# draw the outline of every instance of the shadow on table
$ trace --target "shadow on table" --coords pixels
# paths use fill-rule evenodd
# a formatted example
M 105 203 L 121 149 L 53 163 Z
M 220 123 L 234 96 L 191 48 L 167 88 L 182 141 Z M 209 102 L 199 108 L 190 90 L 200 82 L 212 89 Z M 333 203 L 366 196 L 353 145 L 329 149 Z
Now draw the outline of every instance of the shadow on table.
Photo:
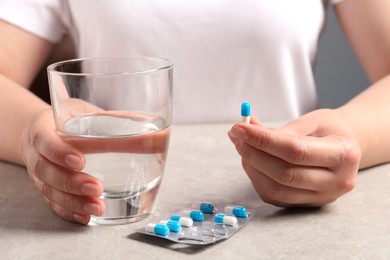
M 321 207 L 299 207 L 283 208 L 267 204 L 263 202 L 260 207 L 256 208 L 256 214 L 253 218 L 259 221 L 276 221 L 279 219 L 283 219 L 292 218 L 296 219 L 309 217 L 314 215 L 316 216 L 329 214 L 331 211 L 332 205 L 329 205 Z
M 207 245 L 190 245 L 181 243 L 177 243 L 166 239 L 153 236 L 149 236 L 144 234 L 138 233 L 133 233 L 128 236 L 129 239 L 135 240 L 144 243 L 148 243 L 148 244 L 171 250 L 185 254 L 190 254 L 192 255 L 200 253 L 220 243 L 218 242 Z
M 283 208 L 276 212 L 275 211 L 274 217 L 279 217 L 295 215 L 306 215 L 317 214 L 326 213 L 327 211 L 327 207 L 325 206 L 323 207 L 297 207 L 287 208 Z

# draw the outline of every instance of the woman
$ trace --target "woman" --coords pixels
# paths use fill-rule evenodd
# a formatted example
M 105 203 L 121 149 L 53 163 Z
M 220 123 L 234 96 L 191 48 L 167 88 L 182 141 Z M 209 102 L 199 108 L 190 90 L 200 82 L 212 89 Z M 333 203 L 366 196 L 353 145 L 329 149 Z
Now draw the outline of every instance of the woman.
M 174 122 L 234 122 L 237 117 L 237 109 L 243 100 L 251 102 L 260 120 L 289 120 L 289 124 L 278 129 L 265 128 L 256 117 L 251 117 L 251 124 L 235 124 L 228 134 L 242 158 L 243 167 L 263 201 L 282 206 L 319 206 L 331 203 L 354 187 L 358 169 L 390 161 L 390 138 L 386 131 L 390 126 L 390 108 L 386 98 L 390 96 L 390 19 L 387 13 L 390 8 L 389 1 L 344 0 L 340 1 L 314 0 L 240 1 L 197 1 L 192 3 L 176 0 L 160 2 L 155 0 L 145 1 L 94 1 L 93 6 L 85 1 L 67 0 L 12 1 L 0 0 L 0 50 L 0 114 L 1 126 L 0 159 L 24 165 L 49 204 L 58 215 L 66 220 L 86 224 L 92 215 L 101 215 L 104 211 L 104 203 L 98 199 L 104 190 L 100 181 L 80 172 L 85 164 L 83 154 L 60 140 L 56 134 L 50 106 L 26 90 L 55 44 L 67 33 L 72 38 L 79 57 L 96 56 L 131 55 L 161 56 L 171 59 L 175 65 L 174 94 Z M 372 82 L 372 86 L 340 108 L 317 110 L 313 69 L 318 39 L 324 26 L 326 6 L 332 3 L 345 33 Z

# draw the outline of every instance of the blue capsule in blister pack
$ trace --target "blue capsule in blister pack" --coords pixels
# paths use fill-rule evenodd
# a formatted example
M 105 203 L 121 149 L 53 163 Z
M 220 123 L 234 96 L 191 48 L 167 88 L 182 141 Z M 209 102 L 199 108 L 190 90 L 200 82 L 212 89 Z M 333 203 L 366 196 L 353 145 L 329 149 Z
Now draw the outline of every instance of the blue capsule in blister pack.
M 192 209 L 199 210 L 206 214 L 213 214 L 214 212 L 214 205 L 212 203 L 206 202 L 197 202 L 192 204 Z
M 241 206 L 229 205 L 224 207 L 224 212 L 229 215 L 232 215 L 236 217 L 243 218 L 247 218 L 248 216 L 248 214 L 246 208 Z
M 165 237 L 166 236 L 169 234 L 169 229 L 166 225 L 160 224 L 150 223 L 146 225 L 145 230 L 147 232 L 151 234 L 158 235 L 156 236 L 161 236 Z
M 194 221 L 202 222 L 204 219 L 204 215 L 202 211 L 198 210 L 187 210 L 187 209 L 182 211 L 182 215 L 185 216 L 189 217 Z
M 189 206 L 191 209 L 186 208 L 176 212 L 165 219 L 157 221 L 158 224 L 149 223 L 143 228 L 136 229 L 136 232 L 152 236 L 160 237 L 166 239 L 179 243 L 194 245 L 205 245 L 229 238 L 235 233 L 249 222 L 255 213 L 254 209 L 248 209 L 242 206 L 229 204 L 221 206 L 216 206 L 211 203 L 207 202 L 203 203 L 195 203 Z M 218 209 L 222 209 L 223 211 L 219 213 Z M 202 205 L 207 205 L 206 207 L 202 207 Z M 161 225 L 166 226 L 164 228 L 159 225 Z
M 161 219 L 160 224 L 166 225 L 168 227 L 169 231 L 173 232 L 177 232 L 176 233 L 180 231 L 182 227 L 181 225 L 178 221 L 170 220 L 162 220 Z

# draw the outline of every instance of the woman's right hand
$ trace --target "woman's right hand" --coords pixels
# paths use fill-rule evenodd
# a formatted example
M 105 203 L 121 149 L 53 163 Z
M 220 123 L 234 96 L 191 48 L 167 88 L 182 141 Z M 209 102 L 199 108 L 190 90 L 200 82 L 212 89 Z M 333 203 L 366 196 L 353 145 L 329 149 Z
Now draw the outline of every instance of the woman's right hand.
M 49 206 L 62 218 L 68 221 L 84 224 L 88 223 L 91 215 L 95 215 L 99 216 L 103 214 L 105 209 L 105 205 L 103 201 L 99 199 L 103 192 L 103 186 L 100 180 L 80 171 L 84 168 L 85 162 L 83 154 L 70 145 L 64 142 L 59 136 L 56 131 L 53 117 L 52 110 L 49 108 L 38 113 L 32 118 L 27 126 L 24 130 L 20 142 L 20 148 L 23 159 L 29 174 L 40 192 L 42 193 Z

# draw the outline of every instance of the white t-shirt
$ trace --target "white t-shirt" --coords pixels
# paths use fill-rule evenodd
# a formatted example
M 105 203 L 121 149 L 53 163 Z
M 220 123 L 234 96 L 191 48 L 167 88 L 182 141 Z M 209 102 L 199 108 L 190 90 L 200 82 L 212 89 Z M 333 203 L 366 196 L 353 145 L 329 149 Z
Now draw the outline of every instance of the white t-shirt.
M 164 1 L 154 0 L 133 1 L 113 0 L 20 0 L 16 1 L 0 0 L 0 18 L 16 25 L 51 42 L 58 42 L 66 32 L 74 41 L 79 57 L 131 55 L 159 56 L 172 60 L 174 64 L 174 90 L 173 113 L 174 122 L 234 122 L 240 119 L 240 104 L 245 100 L 252 104 L 253 113 L 261 120 L 290 120 L 318 107 L 313 72 L 313 67 L 316 57 L 318 39 L 324 27 L 325 14 L 328 3 L 340 2 L 340 0 L 247 0 L 240 1 L 230 0 L 199 0 L 195 1 L 171 0 Z

